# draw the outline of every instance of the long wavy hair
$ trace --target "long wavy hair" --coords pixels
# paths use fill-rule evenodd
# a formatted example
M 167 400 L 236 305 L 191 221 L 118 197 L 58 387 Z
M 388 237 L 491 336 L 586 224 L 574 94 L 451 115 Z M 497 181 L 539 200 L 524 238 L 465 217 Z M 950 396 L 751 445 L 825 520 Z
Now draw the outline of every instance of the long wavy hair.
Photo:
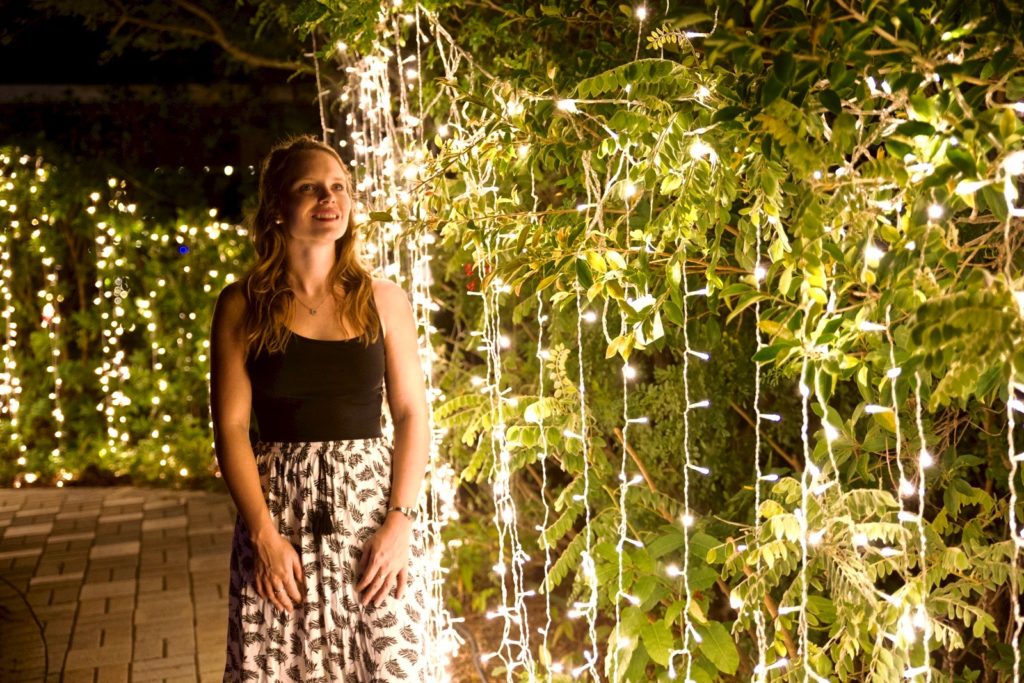
M 287 234 L 284 224 L 275 223 L 275 217 L 283 213 L 283 198 L 294 178 L 294 167 L 299 154 L 314 151 L 330 154 L 339 164 L 347 191 L 351 199 L 348 227 L 344 235 L 335 242 L 335 262 L 329 274 L 339 327 L 346 319 L 361 332 L 358 337 L 366 347 L 375 342 L 379 333 L 380 319 L 373 301 L 372 277 L 368 268 L 360 260 L 361 243 L 354 218 L 355 200 L 352 178 L 344 162 L 335 150 L 309 136 L 298 136 L 287 139 L 273 147 L 261 164 L 257 209 L 247 221 L 257 259 L 242 279 L 247 306 L 245 333 L 245 359 L 265 351 L 269 353 L 282 352 L 291 335 L 290 325 L 294 312 L 293 301 L 295 294 L 286 277 Z

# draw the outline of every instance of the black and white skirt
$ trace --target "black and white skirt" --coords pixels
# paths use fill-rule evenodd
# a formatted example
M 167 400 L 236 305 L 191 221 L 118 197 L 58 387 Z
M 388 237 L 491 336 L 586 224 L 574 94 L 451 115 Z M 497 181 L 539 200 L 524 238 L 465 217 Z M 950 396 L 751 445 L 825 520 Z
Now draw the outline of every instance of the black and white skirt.
M 303 602 L 287 614 L 256 594 L 254 579 L 254 556 L 247 529 L 240 515 L 236 519 L 230 563 L 229 614 L 224 681 L 282 681 L 364 683 L 426 681 L 425 642 L 427 614 L 427 593 L 420 568 L 424 555 L 422 532 L 415 524 L 410 542 L 409 580 L 401 601 L 389 594 L 380 606 L 362 606 L 355 587 L 359 581 L 358 567 L 363 547 L 383 523 L 389 500 L 393 449 L 383 437 L 315 442 L 257 442 L 254 447 L 262 489 L 271 515 L 280 533 L 291 541 L 304 567 L 306 592 Z

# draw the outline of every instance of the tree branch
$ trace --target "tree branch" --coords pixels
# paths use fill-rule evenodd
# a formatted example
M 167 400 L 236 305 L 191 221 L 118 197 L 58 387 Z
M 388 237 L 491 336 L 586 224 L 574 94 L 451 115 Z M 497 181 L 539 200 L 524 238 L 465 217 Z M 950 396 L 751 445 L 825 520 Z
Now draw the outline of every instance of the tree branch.
M 626 444 L 626 450 L 638 468 L 650 491 L 657 493 L 658 492 L 646 469 L 633 448 L 628 444 Z M 622 431 L 619 427 L 615 427 L 613 431 L 620 442 L 624 442 L 624 436 Z
M 232 42 L 214 17 L 204 10 L 185 0 L 174 0 L 175 4 L 204 20 L 211 28 L 213 32 L 206 32 L 192 27 L 175 24 L 166 24 L 132 15 L 122 3 L 115 2 L 122 13 L 109 34 L 113 37 L 124 25 L 135 25 L 155 31 L 193 37 L 217 44 L 234 58 L 253 67 L 295 71 L 308 71 L 309 67 L 299 62 L 275 60 L 248 52 Z
M 769 435 L 762 435 L 775 452 L 779 454 L 795 472 L 801 472 L 802 468 L 800 464 L 794 457 L 789 454 L 776 442 Z M 751 426 L 756 428 L 756 423 L 753 418 L 746 413 L 740 406 L 731 399 L 729 401 L 730 407 L 742 417 Z

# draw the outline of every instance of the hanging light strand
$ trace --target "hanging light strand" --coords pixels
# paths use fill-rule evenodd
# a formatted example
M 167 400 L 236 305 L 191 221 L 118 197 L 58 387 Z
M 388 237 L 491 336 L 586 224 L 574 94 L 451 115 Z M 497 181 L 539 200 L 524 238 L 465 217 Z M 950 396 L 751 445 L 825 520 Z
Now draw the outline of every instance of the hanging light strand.
M 917 525 L 919 548 L 920 603 L 917 608 L 920 618 L 917 625 L 923 628 L 923 637 L 922 641 L 924 674 L 927 683 L 931 683 L 932 677 L 930 662 L 930 652 L 932 629 L 927 609 L 927 598 L 929 590 L 927 552 L 927 539 L 924 522 L 926 494 L 925 459 L 920 454 L 926 453 L 926 440 L 923 419 L 923 411 L 921 393 L 922 380 L 919 372 L 915 372 L 915 418 L 919 443 L 919 456 L 917 460 L 917 469 L 918 483 L 917 488 L 918 504 Z
M 538 425 L 540 436 L 541 450 L 539 455 L 542 479 L 540 495 L 543 506 L 543 518 L 539 533 L 543 533 L 548 528 L 551 510 L 547 500 L 548 478 L 547 460 L 548 456 L 548 442 L 544 419 L 545 410 L 538 410 Z M 547 318 L 544 312 L 544 302 L 542 294 L 539 290 L 536 294 L 538 310 L 538 329 L 537 356 L 539 369 L 538 376 L 538 400 L 543 401 L 545 397 L 545 362 L 549 355 L 544 349 L 544 324 Z M 548 653 L 548 643 L 551 624 L 551 591 L 547 588 L 551 565 L 551 549 L 549 543 L 544 542 L 544 576 L 543 581 L 545 601 L 545 622 L 541 631 L 543 652 Z M 552 677 L 551 666 L 546 666 L 545 671 L 545 681 L 551 683 Z M 537 199 L 534 193 L 535 207 Z
M 763 472 L 761 467 L 762 435 L 761 393 L 762 363 L 758 359 L 755 363 L 754 383 L 755 443 L 753 459 L 755 477 L 753 483 L 755 495 L 753 541 L 760 544 L 761 530 L 761 517 Z M 766 680 L 767 654 L 768 647 L 765 623 L 765 616 L 760 601 L 747 600 L 743 607 L 752 611 L 755 627 L 757 654 L 757 663 L 755 669 L 755 680 L 760 683 Z M 756 290 L 760 293 L 762 281 L 766 278 L 766 269 L 761 265 L 762 257 L 762 248 L 761 225 L 758 221 L 754 226 L 755 236 L 755 265 L 753 274 Z M 756 352 L 765 347 L 761 329 L 761 313 L 760 300 L 758 296 L 754 304 Z M 760 576 L 762 564 L 761 553 L 755 553 L 754 576 Z
M 681 260 L 681 284 L 683 292 L 682 319 L 682 329 L 684 345 L 682 378 L 683 382 L 683 440 L 684 444 L 683 493 L 684 514 L 681 520 L 683 538 L 681 575 L 683 580 L 684 592 L 682 648 L 669 653 L 669 676 L 675 678 L 674 656 L 679 655 L 684 658 L 684 682 L 691 679 L 693 656 L 690 646 L 691 638 L 696 632 L 692 622 L 691 614 L 693 595 L 689 579 L 690 561 L 690 529 L 695 521 L 690 507 L 690 472 L 693 466 L 690 449 L 690 412 L 695 406 L 690 399 L 689 372 L 689 360 L 691 353 L 688 331 L 689 307 L 690 294 L 686 261 L 688 255 L 684 249 Z M 707 402 L 702 400 L 700 407 L 706 406 Z
M 1024 539 L 1022 532 L 1018 527 L 1016 507 L 1020 496 L 1017 484 L 1019 454 L 1016 451 L 1014 432 L 1016 425 L 1014 413 L 1021 400 L 1017 397 L 1017 386 L 1012 371 L 1008 387 L 1007 416 L 1007 444 L 1010 463 L 1009 480 L 1010 497 L 1008 515 L 1009 531 L 1012 541 L 1012 554 L 1010 572 L 1010 603 L 1012 624 L 1013 680 L 1020 680 L 1021 659 L 1020 642 L 1021 635 L 1024 630 L 1024 616 L 1021 612 L 1019 593 L 1020 588 L 1018 571 L 1020 566 L 1020 555 Z
M 801 399 L 801 437 L 804 465 L 800 478 L 801 508 L 796 512 L 800 530 L 800 547 L 801 557 L 799 573 L 800 589 L 800 601 L 798 619 L 799 654 L 802 661 L 804 681 L 808 679 L 811 669 L 809 659 L 809 640 L 807 614 L 808 596 L 808 518 L 810 485 L 809 483 L 810 473 L 814 470 L 809 441 L 809 401 L 810 389 L 808 384 L 809 358 L 806 348 L 802 360 L 799 384 L 799 391 Z

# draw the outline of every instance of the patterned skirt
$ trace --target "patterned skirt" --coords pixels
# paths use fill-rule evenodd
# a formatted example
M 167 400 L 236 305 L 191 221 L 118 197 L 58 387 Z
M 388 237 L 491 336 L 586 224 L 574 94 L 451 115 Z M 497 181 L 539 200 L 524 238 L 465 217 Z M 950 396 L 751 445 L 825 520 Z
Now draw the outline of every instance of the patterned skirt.
M 289 615 L 258 595 L 254 585 L 254 553 L 244 521 L 237 516 L 231 551 L 227 653 L 224 681 L 283 681 L 365 683 L 425 681 L 426 592 L 420 565 L 424 555 L 421 530 L 415 524 L 410 543 L 410 564 L 408 583 L 400 601 L 390 593 L 379 607 L 362 606 L 355 587 L 359 581 L 358 567 L 363 547 L 383 523 L 389 499 L 393 448 L 381 437 L 317 442 L 257 442 L 254 448 L 262 489 L 271 515 L 281 534 L 292 542 L 304 568 L 306 593 L 303 600 Z

